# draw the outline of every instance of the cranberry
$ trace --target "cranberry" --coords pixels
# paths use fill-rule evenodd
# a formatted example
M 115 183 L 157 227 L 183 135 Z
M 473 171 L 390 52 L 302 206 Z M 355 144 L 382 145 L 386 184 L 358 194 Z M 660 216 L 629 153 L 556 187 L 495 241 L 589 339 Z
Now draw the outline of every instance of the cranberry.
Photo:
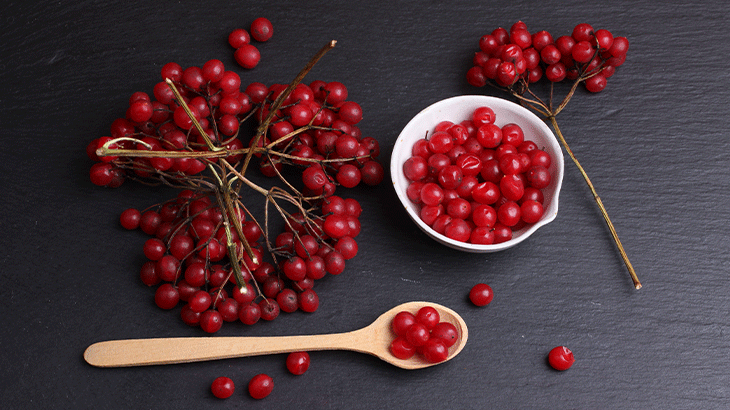
M 225 399 L 231 397 L 235 391 L 235 387 L 234 383 L 230 378 L 221 376 L 217 378 L 212 382 L 211 387 L 211 391 L 214 396 L 221 399 Z
M 548 355 L 548 362 L 555 370 L 562 371 L 569 369 L 573 364 L 575 360 L 574 356 L 571 350 L 564 346 L 559 346 L 552 349 L 551 350 Z
M 469 293 L 469 298 L 473 304 L 480 307 L 488 305 L 492 301 L 493 297 L 493 293 L 492 289 L 488 284 L 480 283 L 473 286 Z
M 249 382 L 248 387 L 249 394 L 252 398 L 257 399 L 262 399 L 268 396 L 273 391 L 274 385 L 273 379 L 269 376 L 263 373 L 255 375 Z
M 310 365 L 310 355 L 306 352 L 291 352 L 287 357 L 286 362 L 286 366 L 289 372 L 295 375 L 301 375 L 305 373 L 308 369 Z

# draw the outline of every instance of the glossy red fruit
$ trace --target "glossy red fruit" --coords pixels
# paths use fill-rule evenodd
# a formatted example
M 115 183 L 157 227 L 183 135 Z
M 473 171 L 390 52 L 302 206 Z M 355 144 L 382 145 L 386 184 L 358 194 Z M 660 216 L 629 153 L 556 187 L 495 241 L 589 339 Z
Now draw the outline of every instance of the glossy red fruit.
M 492 289 L 489 285 L 482 283 L 474 285 L 470 291 L 469 296 L 470 301 L 475 305 L 480 307 L 488 305 L 492 300 L 494 295 Z
M 575 361 L 574 355 L 571 350 L 564 346 L 559 346 L 554 348 L 549 352 L 548 357 L 548 361 L 551 367 L 559 371 L 564 371 L 568 369 L 572 366 Z
M 250 30 L 251 35 L 254 40 L 261 42 L 268 41 L 272 37 L 273 33 L 273 26 L 271 22 L 267 18 L 261 17 L 254 20 L 251 25 Z
M 295 375 L 301 375 L 305 373 L 308 369 L 310 365 L 310 355 L 306 352 L 291 352 L 287 357 L 286 362 L 286 366 L 289 372 Z
M 235 388 L 234 382 L 230 378 L 221 376 L 217 378 L 212 382 L 211 387 L 211 391 L 214 396 L 221 399 L 226 399 L 233 395 Z
M 273 379 L 269 376 L 262 373 L 254 376 L 250 381 L 248 385 L 248 390 L 250 395 L 255 399 L 262 399 L 266 397 L 273 391 L 274 385 Z

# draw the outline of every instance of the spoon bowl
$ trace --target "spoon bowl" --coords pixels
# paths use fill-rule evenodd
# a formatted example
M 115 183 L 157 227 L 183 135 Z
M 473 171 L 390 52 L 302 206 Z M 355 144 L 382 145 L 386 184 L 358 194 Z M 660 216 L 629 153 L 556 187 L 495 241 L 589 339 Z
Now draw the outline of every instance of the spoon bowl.
M 95 343 L 88 347 L 84 353 L 84 359 L 90 364 L 97 367 L 122 367 L 181 363 L 303 351 L 336 350 L 348 350 L 373 355 L 388 363 L 404 369 L 419 369 L 442 363 L 455 357 L 464 347 L 468 338 L 468 329 L 463 319 L 454 311 L 444 306 L 429 302 L 409 302 L 397 306 L 382 314 L 368 326 L 352 332 L 314 335 L 260 337 L 192 337 L 115 340 Z M 395 337 L 391 330 L 391 321 L 400 311 L 408 311 L 414 314 L 423 306 L 430 306 L 438 310 L 442 322 L 449 322 L 456 327 L 459 337 L 456 343 L 450 347 L 446 360 L 438 363 L 430 363 L 417 355 L 409 359 L 399 359 L 392 355 L 388 347 Z

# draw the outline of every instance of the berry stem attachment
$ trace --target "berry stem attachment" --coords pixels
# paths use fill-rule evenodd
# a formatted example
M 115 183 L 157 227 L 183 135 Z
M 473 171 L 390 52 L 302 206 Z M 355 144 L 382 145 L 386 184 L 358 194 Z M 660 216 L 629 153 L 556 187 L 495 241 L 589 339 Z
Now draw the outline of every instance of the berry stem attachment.
M 582 166 L 573 153 L 558 126 L 555 115 L 551 114 L 546 118 L 550 122 L 564 148 L 575 164 L 586 182 L 595 200 L 606 223 L 617 246 L 620 254 L 627 268 L 636 289 L 641 289 L 642 286 L 622 244 L 619 238 L 615 228 L 593 184 Z

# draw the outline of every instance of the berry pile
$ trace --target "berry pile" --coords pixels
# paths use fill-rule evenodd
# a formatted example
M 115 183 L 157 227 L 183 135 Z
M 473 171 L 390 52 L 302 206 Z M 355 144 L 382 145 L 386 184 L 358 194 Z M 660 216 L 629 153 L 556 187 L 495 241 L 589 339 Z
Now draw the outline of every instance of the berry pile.
M 511 87 L 519 82 L 534 83 L 545 77 L 552 83 L 568 80 L 582 79 L 587 90 L 591 92 L 600 92 L 606 87 L 607 79 L 612 76 L 617 68 L 625 62 L 629 44 L 626 37 L 614 37 L 611 32 L 605 29 L 594 30 L 592 26 L 585 23 L 576 25 L 571 34 L 555 38 L 547 31 L 529 32 L 525 23 L 519 21 L 512 25 L 509 31 L 501 27 L 480 38 L 479 45 L 480 51 L 476 52 L 473 59 L 474 66 L 469 69 L 466 75 L 467 81 L 474 86 L 481 87 L 492 81 L 502 87 Z
M 487 106 L 475 109 L 471 118 L 458 124 L 447 121 L 439 123 L 428 138 L 417 140 L 412 149 L 412 156 L 403 164 L 403 172 L 408 181 L 407 196 L 415 204 L 420 205 L 420 218 L 438 233 L 457 241 L 479 244 L 501 243 L 512 239 L 513 232 L 540 220 L 543 215 L 544 190 L 551 182 L 550 166 L 552 161 L 551 156 L 533 142 L 525 139 L 523 131 L 519 125 L 512 123 L 497 127 L 495 112 Z
M 213 334 L 226 322 L 241 321 L 247 324 L 276 318 L 280 312 L 316 311 L 320 298 L 312 288 L 315 280 L 344 272 L 345 262 L 357 255 L 361 207 L 357 201 L 335 195 L 336 188 L 380 184 L 385 172 L 377 159 L 380 148 L 376 139 L 363 136 L 357 125 L 362 117 L 361 105 L 349 100 L 347 88 L 337 81 L 265 85 L 256 81 L 243 88 L 239 74 L 225 68 L 221 60 L 210 60 L 200 67 L 192 66 L 184 69 L 177 63 L 167 63 L 161 70 L 162 81 L 154 86 L 152 95 L 136 91 L 131 97 L 125 116 L 112 122 L 110 136 L 101 137 L 88 144 L 87 155 L 96 162 L 90 169 L 91 181 L 98 186 L 118 187 L 127 179 L 166 185 L 182 189 L 175 198 L 145 210 L 128 209 L 119 217 L 122 227 L 141 230 L 152 237 L 142 247 L 148 260 L 139 273 L 144 284 L 157 287 L 154 299 L 159 307 L 170 310 L 185 301 L 181 314 L 183 321 Z M 271 181 L 270 187 L 262 186 L 250 179 L 249 163 L 258 164 L 259 180 Z M 247 135 L 241 126 L 249 118 L 259 124 L 255 135 Z M 251 200 L 260 199 L 266 209 L 263 218 L 252 210 Z M 280 215 L 279 226 L 270 226 L 270 213 Z M 259 29 L 255 38 L 267 30 Z
M 459 337 L 458 331 L 452 323 L 440 321 L 440 315 L 435 308 L 427 306 L 420 308 L 416 314 L 406 311 L 398 312 L 391 323 L 391 329 L 395 337 L 390 346 L 391 353 L 396 357 L 404 360 L 412 357 L 417 354 L 430 363 L 440 363 L 448 358 L 448 349 L 456 343 Z

